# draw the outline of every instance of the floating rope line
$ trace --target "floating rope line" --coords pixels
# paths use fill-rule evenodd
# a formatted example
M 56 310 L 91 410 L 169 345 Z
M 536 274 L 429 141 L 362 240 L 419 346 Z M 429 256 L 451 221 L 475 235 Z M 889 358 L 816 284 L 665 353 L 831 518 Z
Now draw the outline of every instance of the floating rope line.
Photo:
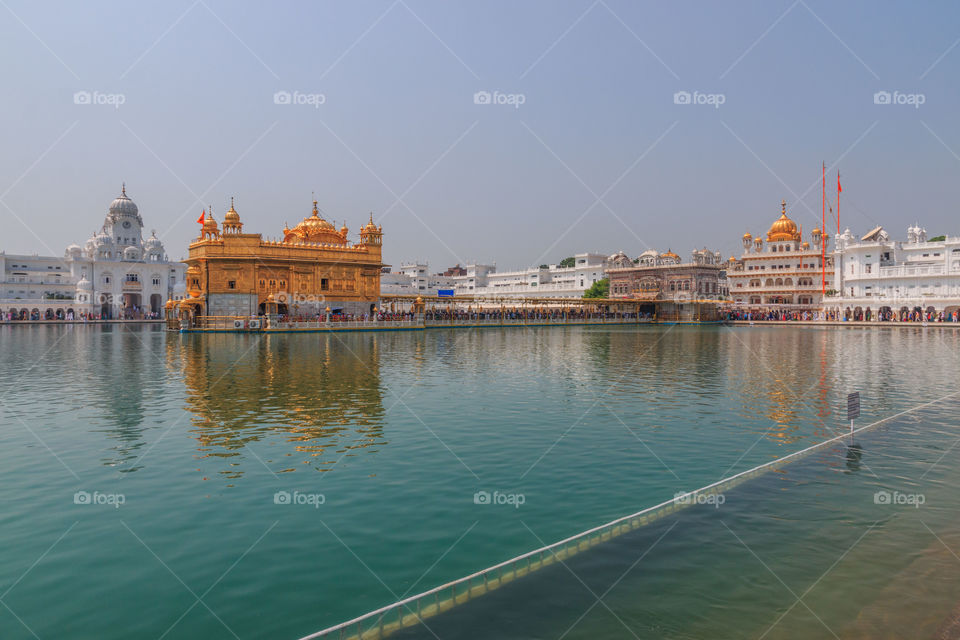
M 792 463 L 814 452 L 899 417 L 937 403 L 960 393 L 959 391 L 900 412 L 777 459 L 752 468 L 698 489 L 679 495 L 669 500 L 537 549 L 413 596 L 408 597 L 353 619 L 303 637 L 301 640 L 335 637 L 344 640 L 380 640 L 402 629 L 419 624 L 428 619 L 550 565 L 566 560 L 597 545 L 659 520 L 697 502 L 696 497 L 717 495 L 746 481 Z

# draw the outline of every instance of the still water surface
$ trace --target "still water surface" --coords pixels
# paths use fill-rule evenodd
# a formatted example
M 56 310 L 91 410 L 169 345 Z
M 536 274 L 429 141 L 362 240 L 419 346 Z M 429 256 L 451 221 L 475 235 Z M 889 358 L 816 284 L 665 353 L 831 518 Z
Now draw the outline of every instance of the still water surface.
M 648 327 L 439 330 L 430 332 L 260 336 L 168 334 L 157 327 L 0 327 L 0 614 L 1 638 L 296 638 L 826 439 L 847 428 L 841 409 L 848 390 L 862 392 L 862 424 L 911 410 L 858 437 L 859 459 L 842 444 L 733 489 L 719 506 L 695 506 L 428 621 L 402 636 L 430 638 L 933 638 L 960 601 L 960 498 L 958 494 L 960 334 L 935 330 L 683 327 Z M 488 492 L 508 504 L 475 504 L 475 493 Z M 878 490 L 896 496 L 903 504 L 878 504 Z

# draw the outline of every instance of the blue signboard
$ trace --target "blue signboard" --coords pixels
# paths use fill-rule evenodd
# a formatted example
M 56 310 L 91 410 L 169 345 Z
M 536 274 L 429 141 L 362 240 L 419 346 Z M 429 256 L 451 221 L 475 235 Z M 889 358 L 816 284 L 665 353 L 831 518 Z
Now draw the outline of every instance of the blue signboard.
M 438 289 L 437 292 L 438 297 L 454 297 L 454 289 Z

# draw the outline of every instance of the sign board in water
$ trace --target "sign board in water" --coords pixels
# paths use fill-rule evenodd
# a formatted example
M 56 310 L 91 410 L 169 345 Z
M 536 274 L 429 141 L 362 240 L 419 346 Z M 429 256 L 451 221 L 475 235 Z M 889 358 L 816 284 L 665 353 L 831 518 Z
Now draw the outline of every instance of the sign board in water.
M 454 289 L 438 289 L 437 292 L 438 297 L 454 297 Z
M 849 393 L 847 397 L 847 419 L 851 421 L 859 417 L 860 415 L 860 392 Z

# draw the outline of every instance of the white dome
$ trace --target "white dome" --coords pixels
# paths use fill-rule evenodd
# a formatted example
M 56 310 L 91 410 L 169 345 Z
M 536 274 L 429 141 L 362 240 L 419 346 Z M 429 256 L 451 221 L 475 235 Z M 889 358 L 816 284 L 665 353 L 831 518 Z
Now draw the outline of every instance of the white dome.
M 79 290 L 92 290 L 92 284 L 86 277 L 86 275 L 83 275 L 78 283 L 77 282 L 76 288 Z
M 96 246 L 113 246 L 113 241 L 112 237 L 103 232 L 101 232 L 95 236 L 94 241 Z
M 140 256 L 140 253 L 137 247 L 130 246 L 124 249 L 123 255 L 126 260 L 139 260 Z
M 115 214 L 135 216 L 138 215 L 138 206 L 125 194 L 125 184 L 120 195 L 110 204 L 109 211 L 111 214 Z
M 162 251 L 162 243 L 155 235 L 154 231 L 149 238 L 144 242 L 144 246 L 149 250 L 157 249 Z

